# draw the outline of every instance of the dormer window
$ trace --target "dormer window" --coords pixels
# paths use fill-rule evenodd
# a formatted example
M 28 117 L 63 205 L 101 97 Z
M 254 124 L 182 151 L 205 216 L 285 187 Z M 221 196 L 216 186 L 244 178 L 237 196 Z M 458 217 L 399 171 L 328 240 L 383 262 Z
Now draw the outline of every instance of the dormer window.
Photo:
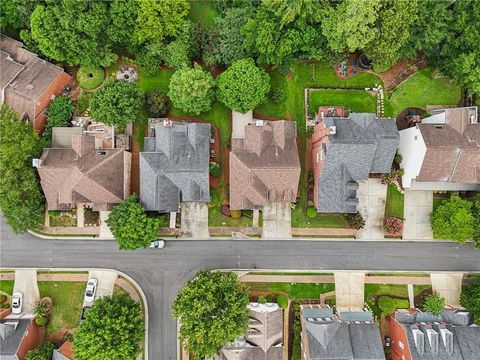
M 107 155 L 107 152 L 103 150 L 99 150 L 98 152 L 97 150 L 97 155 L 99 155 L 103 156 Z

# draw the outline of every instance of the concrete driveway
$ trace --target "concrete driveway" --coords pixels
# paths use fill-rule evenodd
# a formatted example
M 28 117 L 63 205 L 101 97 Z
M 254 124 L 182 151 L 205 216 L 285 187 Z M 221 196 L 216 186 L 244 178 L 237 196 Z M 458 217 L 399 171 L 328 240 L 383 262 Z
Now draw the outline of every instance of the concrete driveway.
M 403 235 L 403 239 L 432 239 L 433 237 L 429 217 L 430 214 L 433 210 L 433 191 L 405 190 L 404 203 L 404 218 L 405 216 Z
M 283 239 L 292 237 L 291 224 L 291 212 L 290 203 L 284 202 L 274 202 L 268 203 L 263 207 L 263 219 L 262 238 L 271 239 Z
M 208 207 L 207 203 L 199 202 L 181 202 L 181 227 L 182 233 L 186 236 L 193 238 L 209 238 L 208 221 Z
M 24 316 L 33 315 L 33 311 L 35 303 L 40 297 L 37 281 L 37 269 L 32 270 L 15 270 L 15 278 L 13 292 L 23 292 L 23 307 L 22 311 Z
M 445 299 L 445 304 L 454 307 L 460 307 L 460 296 L 462 288 L 463 273 L 431 273 L 430 276 L 432 285 L 432 289 L 433 293 L 437 293 Z
M 88 277 L 89 279 L 93 278 L 98 281 L 96 290 L 95 299 L 98 299 L 105 296 L 110 296 L 113 294 L 114 286 L 118 276 L 116 272 L 104 270 L 91 270 Z M 88 304 L 84 302 L 84 305 L 90 306 L 93 304 L 91 303 Z
M 357 238 L 362 239 L 384 239 L 384 230 L 383 225 L 387 190 L 387 186 L 381 183 L 381 179 L 369 179 L 366 181 L 359 181 L 359 188 L 357 194 L 359 201 L 358 209 L 365 221 L 365 227 L 357 232 Z
M 361 272 L 334 272 L 335 284 L 336 308 L 340 311 L 361 311 L 364 307 L 364 295 L 365 273 Z

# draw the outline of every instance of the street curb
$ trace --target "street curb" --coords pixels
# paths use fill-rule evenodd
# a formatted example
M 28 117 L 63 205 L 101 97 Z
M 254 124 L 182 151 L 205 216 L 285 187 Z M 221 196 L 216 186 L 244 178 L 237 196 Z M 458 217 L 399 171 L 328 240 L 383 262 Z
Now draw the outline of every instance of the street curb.
M 134 286 L 141 297 L 144 305 L 144 322 L 145 330 L 144 351 L 144 355 L 143 359 L 148 360 L 148 304 L 144 293 L 142 288 L 138 285 L 136 281 L 127 274 L 122 272 L 115 269 L 95 268 L 22 268 L 2 267 L 2 269 L 10 270 L 21 269 L 41 270 L 58 271 L 87 271 L 91 270 L 112 271 L 125 278 Z
M 319 237 L 300 237 L 277 239 L 268 238 L 248 237 L 243 238 L 223 237 L 192 238 L 168 238 L 170 237 L 163 238 L 159 237 L 158 239 L 168 242 L 175 241 L 255 241 L 292 241 L 327 242 L 335 241 L 344 242 L 344 241 L 367 242 L 384 242 L 415 243 L 443 242 L 452 243 L 456 243 L 452 240 L 440 239 L 365 239 L 345 238 L 333 237 L 335 238 Z M 27 232 L 33 236 L 44 239 L 57 240 L 89 240 L 94 241 L 98 240 L 103 241 L 116 241 L 112 238 L 73 236 L 51 236 L 40 234 L 32 230 L 27 230 Z M 471 241 L 466 241 L 466 244 L 473 242 Z

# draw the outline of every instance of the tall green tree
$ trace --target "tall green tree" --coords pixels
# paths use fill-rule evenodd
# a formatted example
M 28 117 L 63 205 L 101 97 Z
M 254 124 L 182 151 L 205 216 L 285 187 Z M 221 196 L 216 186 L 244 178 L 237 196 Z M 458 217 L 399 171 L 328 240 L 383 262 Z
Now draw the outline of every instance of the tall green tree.
M 466 287 L 462 289 L 462 292 L 460 298 L 460 302 L 463 307 L 472 314 L 473 314 L 476 324 L 480 325 L 480 275 L 477 275 L 474 281 L 469 283 Z
M 327 39 L 328 46 L 336 53 L 340 54 L 353 52 L 360 49 L 363 49 L 375 39 L 378 35 L 378 31 L 376 24 L 379 10 L 381 6 L 381 0 L 344 0 L 335 6 L 331 5 L 326 8 L 323 13 L 323 18 L 321 26 L 323 34 Z
M 173 316 L 180 319 L 181 323 L 179 338 L 181 342 L 186 341 L 187 352 L 194 355 L 195 360 L 216 355 L 222 346 L 229 342 L 233 341 L 246 330 L 248 322 L 247 306 L 249 302 L 247 286 L 238 281 L 236 273 L 222 273 L 218 271 L 202 270 L 196 274 L 195 278 L 189 281 L 186 285 L 178 294 L 172 306 Z
M 70 121 L 71 121 L 74 111 L 74 105 L 72 99 L 69 97 L 62 95 L 54 99 L 48 108 L 48 118 L 43 137 L 49 142 L 51 141 L 52 131 L 53 127 L 68 127 Z
M 320 0 L 292 0 L 288 1 L 282 0 L 262 0 L 262 5 L 274 13 L 276 17 L 280 19 L 280 25 L 283 26 L 287 25 L 295 21 L 300 24 L 304 25 L 314 19 L 316 23 L 321 16 L 322 7 L 327 2 Z
M 0 207 L 8 223 L 17 234 L 35 227 L 42 222 L 44 211 L 44 198 L 42 194 L 35 170 L 32 166 L 32 159 L 40 156 L 42 149 L 42 143 L 38 135 L 28 123 L 20 122 L 18 114 L 7 105 L 1 104 L 0 110 Z
M 244 113 L 257 107 L 266 101 L 268 92 L 270 91 L 270 76 L 262 69 L 257 67 L 252 59 L 243 59 L 235 62 L 224 72 L 217 77 L 218 89 L 218 99 L 229 108 L 239 112 Z
M 376 38 L 369 43 L 365 49 L 366 54 L 373 60 L 376 66 L 386 69 L 395 63 L 400 57 L 402 48 L 408 40 L 410 35 L 410 25 L 416 24 L 418 5 L 417 0 L 384 0 L 378 13 Z
M 139 7 L 139 13 L 135 30 L 135 35 L 136 41 L 140 44 L 147 42 L 154 42 L 159 43 L 170 37 L 175 37 L 179 32 L 185 23 L 190 7 L 188 0 L 137 0 Z
M 128 124 L 138 121 L 138 117 L 144 102 L 144 96 L 142 91 L 135 84 L 127 83 L 121 80 L 108 80 L 102 88 L 95 92 L 90 100 L 90 105 L 91 117 L 96 120 L 108 124 L 117 126 L 121 132 L 124 130 Z
M 29 27 L 29 21 L 30 17 L 34 10 L 37 5 L 42 3 L 42 0 L 2 0 L 0 3 L 0 29 L 8 29 L 6 28 L 14 29 L 20 29 Z
M 473 202 L 462 199 L 457 196 L 451 196 L 449 199 L 444 201 L 431 213 L 430 218 L 434 237 L 438 238 L 455 240 L 460 243 L 464 243 L 473 238 L 475 230 L 474 217 L 472 211 Z
M 187 113 L 198 115 L 209 110 L 210 110 L 214 97 L 214 89 L 215 83 L 210 73 L 203 70 L 200 66 L 197 65 L 193 68 L 184 68 L 176 71 L 172 76 L 170 80 L 168 95 L 175 107 Z
M 114 236 L 121 250 L 134 250 L 140 248 L 144 248 L 149 246 L 153 240 L 157 239 L 161 221 L 157 218 L 148 217 L 143 206 L 139 203 L 137 195 L 133 194 L 121 203 L 113 207 L 106 221 Z
M 93 1 L 85 0 L 60 0 L 58 1 L 50 1 L 36 7 L 30 19 L 31 33 L 39 48 L 44 55 L 55 60 L 66 62 L 70 64 L 92 67 L 106 67 L 114 63 L 117 58 L 115 47 L 121 47 L 131 42 L 133 21 L 136 17 L 136 3 L 132 0 Z
M 134 360 L 139 353 L 141 348 L 141 343 L 144 339 L 144 323 L 142 311 L 139 304 L 133 301 L 128 295 L 123 294 L 110 297 L 104 297 L 96 300 L 91 310 L 85 314 L 85 319 L 80 325 L 74 336 L 73 347 L 76 360 L 124 360 L 129 359 Z

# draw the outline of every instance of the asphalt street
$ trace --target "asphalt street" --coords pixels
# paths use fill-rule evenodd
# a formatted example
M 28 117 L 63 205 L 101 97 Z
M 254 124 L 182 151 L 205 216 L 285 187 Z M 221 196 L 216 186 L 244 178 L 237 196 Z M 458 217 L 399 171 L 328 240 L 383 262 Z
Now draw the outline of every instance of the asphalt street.
M 29 234 L 15 235 L 5 223 L 2 215 L 0 222 L 0 266 L 16 268 L 102 268 L 116 269 L 131 276 L 143 290 L 146 296 L 149 310 L 149 360 L 176 360 L 177 343 L 176 338 L 176 321 L 170 316 L 170 306 L 177 292 L 196 271 L 203 268 L 242 269 L 272 269 L 329 271 L 336 270 L 361 270 L 382 272 L 393 271 L 437 271 L 480 272 L 480 252 L 469 245 L 464 246 L 449 242 L 369 241 L 342 240 L 338 239 L 326 241 L 280 240 L 168 240 L 166 248 L 121 252 L 114 241 L 63 239 L 48 240 L 35 237 Z

